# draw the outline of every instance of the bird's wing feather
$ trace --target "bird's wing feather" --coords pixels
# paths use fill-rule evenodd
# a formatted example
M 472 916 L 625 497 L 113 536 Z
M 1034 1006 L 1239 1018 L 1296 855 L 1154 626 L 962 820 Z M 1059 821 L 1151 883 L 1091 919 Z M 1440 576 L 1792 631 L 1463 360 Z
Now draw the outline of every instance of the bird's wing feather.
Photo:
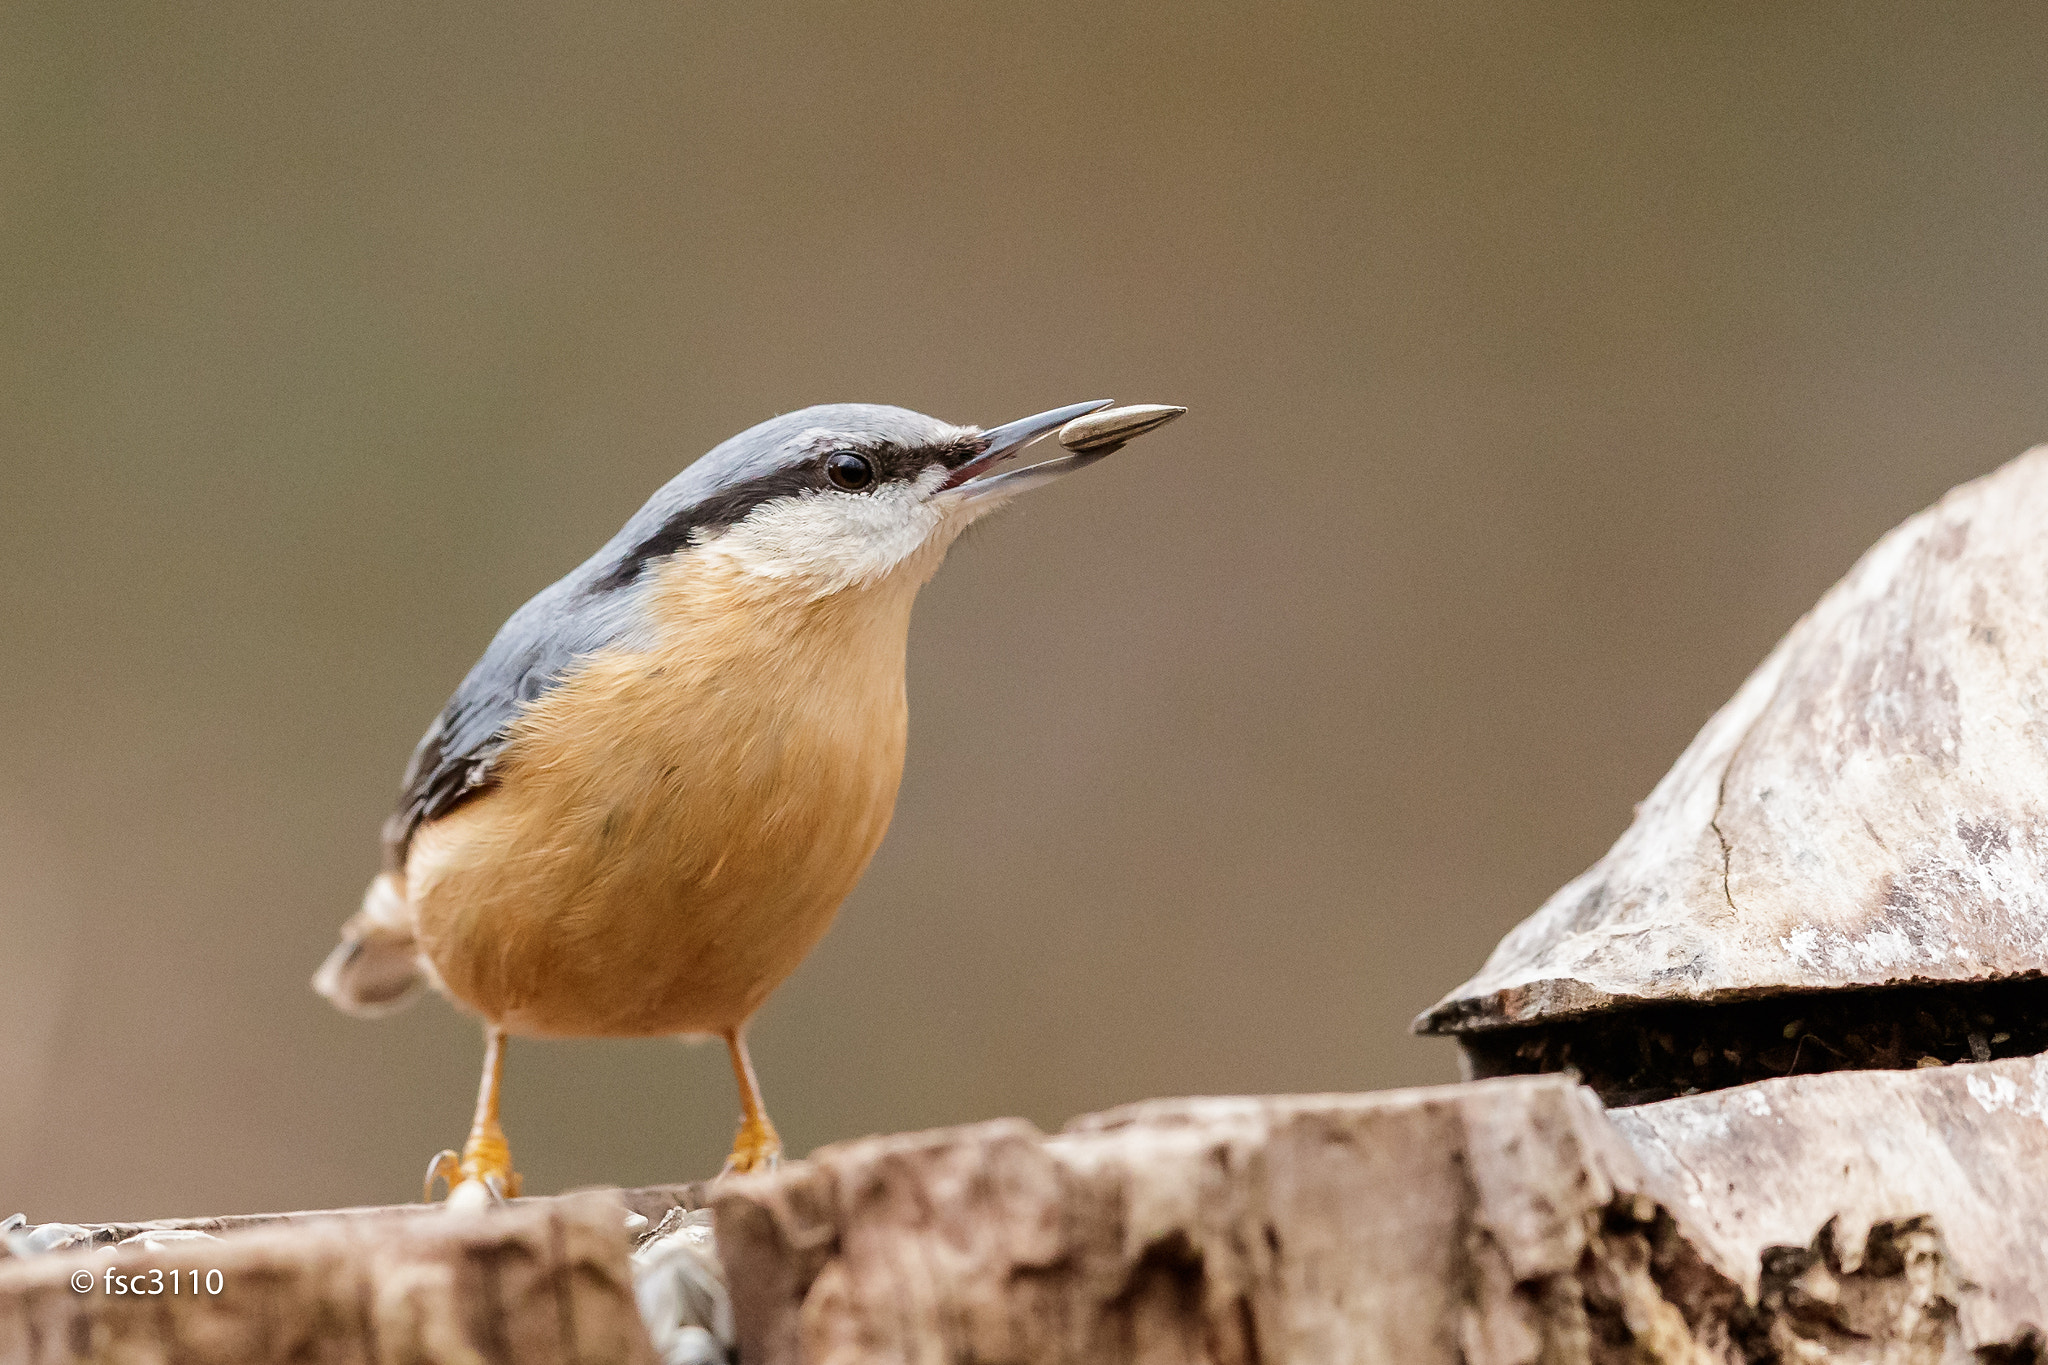
M 607 648 L 632 645 L 645 634 L 638 592 L 592 592 L 586 582 L 590 565 L 534 597 L 508 620 L 419 741 L 406 768 L 398 806 L 383 830 L 386 866 L 401 870 L 412 838 L 422 824 L 440 817 L 494 785 L 493 767 L 521 710 L 572 675 L 579 660 Z

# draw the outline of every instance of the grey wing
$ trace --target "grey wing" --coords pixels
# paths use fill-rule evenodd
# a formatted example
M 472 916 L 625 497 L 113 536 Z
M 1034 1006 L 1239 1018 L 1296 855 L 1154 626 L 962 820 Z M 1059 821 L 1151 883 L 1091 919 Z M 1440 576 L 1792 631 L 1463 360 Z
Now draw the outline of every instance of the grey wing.
M 493 766 L 520 711 L 573 674 L 580 659 L 607 647 L 633 645 L 641 635 L 637 593 L 625 592 L 592 593 L 571 577 L 552 586 L 521 608 L 506 623 L 418 743 L 405 771 L 399 805 L 382 830 L 386 866 L 391 871 L 402 870 L 411 840 L 421 825 L 441 816 L 494 785 Z

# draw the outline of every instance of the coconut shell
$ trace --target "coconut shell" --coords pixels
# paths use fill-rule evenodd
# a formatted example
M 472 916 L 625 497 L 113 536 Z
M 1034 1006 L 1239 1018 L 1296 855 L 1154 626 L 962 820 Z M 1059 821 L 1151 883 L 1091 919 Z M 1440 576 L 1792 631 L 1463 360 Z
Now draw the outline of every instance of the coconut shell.
M 1950 493 L 1885 536 L 1803 617 L 1683 753 L 1609 852 L 1503 939 L 1482 970 L 1417 1021 L 1418 1031 L 1457 1034 L 1658 1002 L 1720 1002 L 1785 992 L 2024 977 L 2048 971 L 2048 445 Z

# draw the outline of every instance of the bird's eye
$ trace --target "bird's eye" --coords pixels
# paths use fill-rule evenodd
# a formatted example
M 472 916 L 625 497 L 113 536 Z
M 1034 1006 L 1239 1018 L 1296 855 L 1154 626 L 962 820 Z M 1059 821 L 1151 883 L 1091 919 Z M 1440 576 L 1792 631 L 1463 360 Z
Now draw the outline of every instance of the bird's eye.
M 871 486 L 875 478 L 874 468 L 868 459 L 851 451 L 841 450 L 828 455 L 825 461 L 825 469 L 828 477 L 835 486 L 848 491 L 861 491 Z

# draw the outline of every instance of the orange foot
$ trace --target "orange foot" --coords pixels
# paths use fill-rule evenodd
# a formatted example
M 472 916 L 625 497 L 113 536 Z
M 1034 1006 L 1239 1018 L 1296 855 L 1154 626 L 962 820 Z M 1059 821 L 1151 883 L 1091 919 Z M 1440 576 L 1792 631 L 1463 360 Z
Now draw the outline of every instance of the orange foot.
M 736 1135 L 733 1150 L 726 1161 L 722 1174 L 744 1174 L 773 1170 L 779 1163 L 782 1147 L 778 1134 L 765 1115 L 747 1118 L 741 1125 Z
M 436 1182 L 446 1182 L 450 1201 L 455 1202 L 459 1190 L 472 1185 L 493 1203 L 520 1196 L 522 1181 L 512 1165 L 508 1145 L 501 1132 L 473 1132 L 460 1155 L 452 1150 L 443 1150 L 432 1159 L 424 1181 L 423 1201 L 433 1202 Z

